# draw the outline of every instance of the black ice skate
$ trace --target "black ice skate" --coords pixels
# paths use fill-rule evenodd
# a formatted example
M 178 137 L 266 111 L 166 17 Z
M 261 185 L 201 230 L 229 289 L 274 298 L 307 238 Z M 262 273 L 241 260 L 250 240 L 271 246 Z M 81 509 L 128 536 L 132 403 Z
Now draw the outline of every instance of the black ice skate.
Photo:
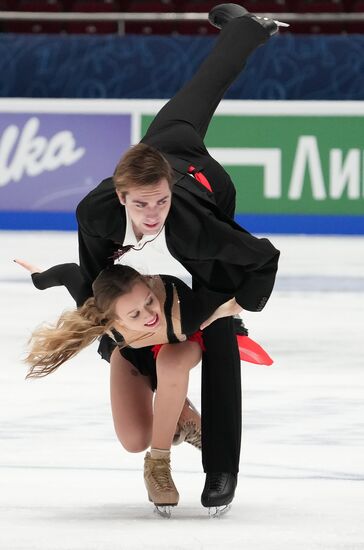
M 209 508 L 209 517 L 220 517 L 230 510 L 232 501 L 234 497 L 237 484 L 237 474 L 226 472 L 219 472 L 215 473 L 207 473 L 205 485 L 201 497 L 201 502 L 203 506 Z
M 277 33 L 279 27 L 289 27 L 289 24 L 269 18 L 249 13 L 245 8 L 237 4 L 229 3 L 216 5 L 209 13 L 208 19 L 212 25 L 220 29 L 231 20 L 238 17 L 248 17 L 254 20 L 264 27 L 271 36 Z

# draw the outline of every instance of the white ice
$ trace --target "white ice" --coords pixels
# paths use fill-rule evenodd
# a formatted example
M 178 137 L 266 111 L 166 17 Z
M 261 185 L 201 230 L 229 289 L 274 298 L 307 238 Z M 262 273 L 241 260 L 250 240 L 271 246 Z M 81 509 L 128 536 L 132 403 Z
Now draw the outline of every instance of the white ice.
M 132 550 L 136 549 L 283 550 L 364 550 L 364 372 L 363 347 L 364 285 L 364 237 L 342 237 L 271 236 L 282 255 L 276 290 L 262 313 L 244 315 L 251 336 L 263 345 L 276 361 L 271 368 L 242 364 L 244 387 L 244 432 L 238 489 L 231 512 L 222 519 L 209 519 L 199 500 L 204 481 L 199 453 L 185 444 L 173 449 L 173 472 L 181 497 L 171 521 L 156 517 L 147 499 L 142 476 L 143 454 L 130 454 L 123 450 L 114 435 L 108 397 L 108 365 L 98 358 L 94 346 L 43 380 L 24 381 L 25 368 L 21 361 L 30 330 L 43 321 L 54 319 L 61 310 L 73 305 L 63 289 L 35 290 L 25 272 L 11 260 L 16 257 L 25 258 L 45 268 L 59 262 L 76 260 L 76 237 L 74 233 L 1 232 L 0 238 L 1 364 L 0 431 L 0 550 Z M 200 372 L 197 368 L 191 377 L 190 396 L 198 406 L 200 401 Z M 224 403 L 216 404 L 224 415 Z

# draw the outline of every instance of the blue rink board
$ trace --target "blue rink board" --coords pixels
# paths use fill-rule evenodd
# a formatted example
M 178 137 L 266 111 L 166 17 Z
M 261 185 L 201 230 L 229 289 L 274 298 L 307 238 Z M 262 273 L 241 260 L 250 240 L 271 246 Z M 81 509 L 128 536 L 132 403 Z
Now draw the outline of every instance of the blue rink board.
M 239 214 L 235 217 L 237 222 L 252 233 L 293 234 L 313 234 L 360 235 L 364 234 L 364 216 L 330 216 L 308 215 L 269 215 Z M 49 230 L 72 231 L 77 229 L 76 215 L 72 212 L 34 212 L 0 211 L 0 230 Z

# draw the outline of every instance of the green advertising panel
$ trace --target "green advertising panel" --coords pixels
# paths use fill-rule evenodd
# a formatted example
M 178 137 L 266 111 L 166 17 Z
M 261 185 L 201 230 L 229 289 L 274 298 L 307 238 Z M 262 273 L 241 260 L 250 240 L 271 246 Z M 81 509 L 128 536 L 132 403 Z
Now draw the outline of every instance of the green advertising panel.
M 255 116 L 235 115 L 215 115 L 210 125 L 205 142 L 211 153 L 229 172 L 237 188 L 237 212 L 253 214 L 287 214 L 344 215 L 356 216 L 364 214 L 364 116 L 345 116 L 323 115 L 305 116 L 283 115 L 275 116 L 269 115 Z M 153 117 L 143 115 L 142 123 L 143 134 Z

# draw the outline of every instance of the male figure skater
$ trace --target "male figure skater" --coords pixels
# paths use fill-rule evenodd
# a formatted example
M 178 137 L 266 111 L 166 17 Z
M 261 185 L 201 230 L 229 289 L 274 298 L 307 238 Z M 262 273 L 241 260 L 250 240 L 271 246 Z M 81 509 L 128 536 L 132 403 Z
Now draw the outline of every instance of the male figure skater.
M 105 179 L 80 202 L 78 210 L 80 268 L 90 285 L 101 270 L 119 255 L 121 262 L 140 269 L 170 259 L 171 267 L 162 271 L 176 275 L 176 265 L 192 276 L 192 285 L 205 288 L 216 303 L 216 295 L 221 294 L 221 304 L 234 295 L 241 308 L 253 311 L 262 310 L 273 288 L 279 253 L 267 239 L 258 239 L 234 223 L 235 189 L 228 174 L 207 152 L 203 140 L 213 114 L 228 87 L 240 73 L 250 53 L 263 44 L 277 31 L 277 23 L 271 20 L 258 18 L 237 4 L 223 4 L 211 9 L 209 21 L 222 30 L 214 48 L 192 79 L 158 113 L 140 144 L 131 148 L 120 161 L 112 178 Z M 214 322 L 204 330 L 205 350 L 202 363 L 202 459 L 206 480 L 201 499 L 204 507 L 224 507 L 232 503 L 237 482 L 241 440 L 241 394 L 240 363 L 232 316 Z M 118 365 L 119 352 L 115 349 L 111 357 L 111 365 Z

